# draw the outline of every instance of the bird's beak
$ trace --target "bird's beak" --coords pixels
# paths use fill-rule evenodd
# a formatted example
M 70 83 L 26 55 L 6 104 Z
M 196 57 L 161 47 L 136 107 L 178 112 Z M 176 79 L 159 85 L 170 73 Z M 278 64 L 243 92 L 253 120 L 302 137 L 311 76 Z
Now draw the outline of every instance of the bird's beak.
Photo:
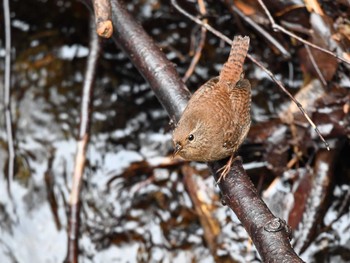
M 173 154 L 173 158 L 182 150 L 182 146 L 178 143 L 175 144 L 175 149 Z

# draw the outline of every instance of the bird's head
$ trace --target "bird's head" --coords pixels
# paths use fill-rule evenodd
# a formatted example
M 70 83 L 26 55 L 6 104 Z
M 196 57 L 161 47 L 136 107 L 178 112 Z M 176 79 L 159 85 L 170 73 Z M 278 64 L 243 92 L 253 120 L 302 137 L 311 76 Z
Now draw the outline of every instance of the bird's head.
M 174 156 L 178 155 L 187 160 L 198 161 L 204 161 L 203 157 L 206 155 L 206 151 L 208 147 L 208 142 L 209 138 L 207 135 L 206 127 L 202 121 L 193 116 L 190 118 L 182 118 L 175 129 L 173 133 L 174 152 Z

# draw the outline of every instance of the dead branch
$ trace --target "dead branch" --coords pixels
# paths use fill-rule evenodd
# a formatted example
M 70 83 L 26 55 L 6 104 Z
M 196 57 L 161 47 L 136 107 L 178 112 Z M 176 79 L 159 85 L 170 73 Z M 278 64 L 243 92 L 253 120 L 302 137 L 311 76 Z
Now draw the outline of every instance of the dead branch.
M 96 31 L 98 35 L 105 38 L 109 38 L 112 36 L 113 32 L 113 25 L 111 19 L 111 9 L 110 0 L 94 0 L 94 6 L 93 4 L 95 16 L 96 30 Z
M 311 51 L 309 46 L 307 45 L 305 45 L 305 48 L 312 64 L 317 74 L 319 79 L 324 87 L 328 86 L 327 85 L 327 83 L 319 67 L 316 62 L 314 57 Z
M 82 93 L 81 114 L 79 133 L 79 140 L 78 140 L 72 186 L 69 203 L 69 212 L 68 237 L 68 245 L 67 254 L 65 262 L 70 263 L 78 263 L 78 243 L 79 239 L 80 211 L 80 195 L 82 179 L 86 160 L 86 150 L 89 139 L 89 135 L 88 133 L 90 120 L 91 106 L 92 108 L 91 98 L 93 90 L 93 86 L 96 69 L 96 65 L 98 60 L 100 47 L 98 38 L 94 31 L 95 31 L 95 26 L 91 18 L 90 25 L 90 52 L 88 57 L 87 66 L 85 73 L 85 79 Z
M 181 79 L 185 82 L 187 81 L 190 76 L 191 76 L 197 64 L 200 59 L 206 38 L 207 29 L 205 27 L 201 27 L 201 31 L 200 38 L 198 45 L 196 49 L 195 55 L 194 55 L 190 65 L 183 78 Z M 198 0 L 198 4 L 200 12 L 201 15 L 204 16 L 206 15 L 206 9 L 203 0 Z M 203 19 L 203 23 L 207 23 L 208 21 L 207 19 Z
M 5 109 L 6 129 L 7 138 L 8 158 L 7 183 L 7 187 L 10 198 L 12 196 L 11 191 L 11 184 L 13 180 L 14 175 L 15 153 L 15 148 L 14 143 L 12 122 L 11 107 L 11 34 L 10 11 L 9 0 L 4 0 L 3 3 L 4 14 L 5 36 L 5 62 L 4 85 L 4 105 Z

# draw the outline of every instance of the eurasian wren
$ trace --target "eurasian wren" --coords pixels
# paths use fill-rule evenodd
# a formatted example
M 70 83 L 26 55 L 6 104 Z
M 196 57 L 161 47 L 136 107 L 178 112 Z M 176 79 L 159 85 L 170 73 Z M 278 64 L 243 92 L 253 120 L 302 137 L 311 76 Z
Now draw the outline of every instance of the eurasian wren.
M 230 160 L 224 167 L 218 182 L 225 177 L 230 169 L 235 153 L 244 140 L 249 130 L 251 121 L 250 116 L 251 92 L 250 82 L 243 77 L 243 64 L 249 48 L 249 37 L 236 36 L 233 41 L 228 61 L 224 64 L 219 76 L 211 79 L 199 88 L 192 96 L 179 121 L 173 133 L 173 140 L 175 147 L 174 155 L 179 155 L 187 160 L 209 162 L 219 160 L 231 156 Z

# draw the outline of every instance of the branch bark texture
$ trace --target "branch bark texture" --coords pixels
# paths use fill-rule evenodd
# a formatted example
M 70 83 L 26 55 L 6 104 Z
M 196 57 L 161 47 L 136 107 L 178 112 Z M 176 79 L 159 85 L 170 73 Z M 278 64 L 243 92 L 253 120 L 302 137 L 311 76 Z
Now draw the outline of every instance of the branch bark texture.
M 127 54 L 134 65 L 149 83 L 159 101 L 166 110 L 171 120 L 178 121 L 190 97 L 190 93 L 180 77 L 179 77 L 173 64 L 168 60 L 160 49 L 143 29 L 127 11 L 119 1 L 111 1 L 112 11 L 112 19 L 116 31 L 113 37 L 117 45 L 121 47 Z
M 142 28 L 127 11 L 120 1 L 111 0 L 112 12 L 112 19 L 115 30 L 113 37 L 117 45 L 121 47 L 126 53 L 135 66 L 149 83 L 158 99 L 173 121 L 178 121 L 187 103 L 190 96 L 188 90 L 179 77 L 172 63 L 167 60 L 165 56 L 153 41 Z M 289 235 L 286 230 L 286 225 L 279 219 L 273 215 L 261 199 L 243 168 L 241 160 L 237 158 L 228 176 L 220 182 L 219 186 L 223 194 L 226 204 L 235 212 L 252 239 L 264 262 L 303 262 L 296 254 L 289 243 Z M 216 171 L 223 166 L 224 162 L 217 162 L 208 164 L 217 180 L 219 175 Z M 91 1 L 86 2 L 91 6 Z

